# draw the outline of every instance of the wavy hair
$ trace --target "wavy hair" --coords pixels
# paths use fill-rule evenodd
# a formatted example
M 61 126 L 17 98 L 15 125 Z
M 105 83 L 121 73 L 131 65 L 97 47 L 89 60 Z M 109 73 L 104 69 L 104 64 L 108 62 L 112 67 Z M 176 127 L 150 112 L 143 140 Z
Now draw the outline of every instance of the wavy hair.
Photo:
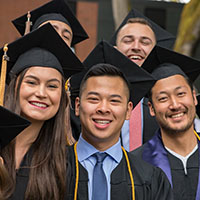
M 69 112 L 67 111 L 69 108 L 69 101 L 65 91 L 64 79 L 63 77 L 62 84 L 62 90 L 60 104 L 59 108 L 55 116 L 49 120 L 45 121 L 39 133 L 37 138 L 31 146 L 31 156 L 26 160 L 28 166 L 24 167 L 29 169 L 29 178 L 28 183 L 25 194 L 25 200 L 39 199 L 42 200 L 60 200 L 64 198 L 66 187 L 66 146 L 67 142 L 66 139 L 66 135 L 70 135 L 65 128 L 70 127 L 69 118 Z M 19 93 L 21 84 L 24 76 L 28 69 L 24 69 L 17 77 L 13 77 L 7 89 L 5 100 L 5 107 L 18 114 L 21 112 L 19 101 Z M 15 162 L 15 140 L 8 145 L 8 146 L 4 148 L 2 152 L 2 156 L 5 162 L 5 165 L 8 171 L 11 176 L 12 184 L 11 182 L 12 190 L 9 191 L 9 195 L 11 195 L 15 188 L 16 179 Z M 66 123 L 64 126 L 64 121 Z

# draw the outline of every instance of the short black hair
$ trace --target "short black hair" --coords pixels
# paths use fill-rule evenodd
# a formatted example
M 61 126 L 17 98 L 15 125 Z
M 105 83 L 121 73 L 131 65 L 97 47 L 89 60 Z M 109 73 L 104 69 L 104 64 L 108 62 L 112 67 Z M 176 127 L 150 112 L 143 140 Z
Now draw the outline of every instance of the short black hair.
M 130 86 L 129 82 L 125 76 L 120 70 L 120 69 L 110 64 L 104 63 L 98 63 L 89 69 L 83 78 L 81 82 L 80 87 L 79 97 L 81 97 L 86 81 L 91 77 L 100 76 L 117 76 L 121 78 L 125 83 L 127 87 L 128 93 L 128 100 L 130 100 Z

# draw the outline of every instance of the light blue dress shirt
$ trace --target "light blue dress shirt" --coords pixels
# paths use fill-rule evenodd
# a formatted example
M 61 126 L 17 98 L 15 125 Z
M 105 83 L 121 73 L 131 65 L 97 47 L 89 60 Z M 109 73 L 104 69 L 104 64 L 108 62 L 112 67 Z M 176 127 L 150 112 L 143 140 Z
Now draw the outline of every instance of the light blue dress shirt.
M 81 133 L 77 145 L 77 149 L 78 159 L 79 161 L 86 170 L 87 170 L 88 174 L 89 181 L 88 184 L 88 192 L 89 200 L 93 199 L 92 198 L 92 188 L 93 170 L 96 163 L 96 158 L 92 155 L 99 151 L 85 140 L 83 138 Z M 115 168 L 120 162 L 122 158 L 123 154 L 121 147 L 121 142 L 119 138 L 119 141 L 114 145 L 105 151 L 108 155 L 104 160 L 103 163 L 103 169 L 106 176 L 108 188 L 108 200 L 110 200 L 110 188 L 111 190 L 110 183 L 110 177 L 112 172 Z
M 129 125 L 130 121 L 129 120 L 125 120 L 125 121 L 122 127 L 121 132 L 122 143 L 124 148 L 128 151 L 129 151 Z M 141 130 L 142 128 L 141 133 L 142 133 L 141 135 L 142 139 L 141 137 L 142 140 L 141 140 L 143 143 L 143 105 L 142 107 L 143 103 L 143 98 L 141 101 L 141 123 L 142 121 L 141 126 Z
M 200 119 L 196 118 L 195 117 L 194 123 L 196 132 L 200 133 Z

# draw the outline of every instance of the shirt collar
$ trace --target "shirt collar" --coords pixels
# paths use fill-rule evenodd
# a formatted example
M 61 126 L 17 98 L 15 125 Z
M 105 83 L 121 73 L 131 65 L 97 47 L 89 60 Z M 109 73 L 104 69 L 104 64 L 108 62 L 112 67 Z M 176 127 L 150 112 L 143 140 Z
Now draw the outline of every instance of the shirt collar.
M 88 159 L 89 157 L 97 152 L 100 152 L 96 148 L 87 142 L 82 136 L 82 134 L 81 134 L 78 141 L 77 146 L 77 152 L 79 161 L 82 162 L 84 160 Z M 122 155 L 121 142 L 119 138 L 118 142 L 108 149 L 105 152 L 111 157 L 118 163 L 120 162 L 122 158 Z
M 85 160 L 95 153 L 99 151 L 98 150 L 90 144 L 84 139 L 83 140 L 82 134 L 81 134 L 78 141 L 77 146 L 77 151 L 78 159 L 81 163 L 84 159 Z
M 121 142 L 119 138 L 118 142 L 111 147 L 105 151 L 105 152 L 110 156 L 118 163 L 120 162 L 122 158 L 122 155 Z

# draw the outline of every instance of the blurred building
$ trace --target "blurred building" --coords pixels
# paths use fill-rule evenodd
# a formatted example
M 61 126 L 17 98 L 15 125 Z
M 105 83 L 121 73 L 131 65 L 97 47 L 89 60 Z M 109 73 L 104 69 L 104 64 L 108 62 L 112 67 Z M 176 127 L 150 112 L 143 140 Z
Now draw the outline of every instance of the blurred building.
M 69 4 L 81 23 L 88 33 L 89 39 L 75 46 L 75 50 L 78 57 L 82 60 L 84 60 L 92 49 L 95 47 L 96 43 L 102 39 L 109 40 L 114 32 L 115 28 L 113 18 L 112 5 L 111 0 L 66 0 Z M 171 2 L 154 1 L 144 0 L 130 0 L 131 4 L 130 7 L 133 7 L 141 12 L 162 27 L 170 32 L 176 36 L 180 17 L 184 4 Z M 1 29 L 0 40 L 0 46 L 3 46 L 3 44 L 8 43 L 14 40 L 20 36 L 14 27 L 11 23 L 11 20 L 26 13 L 29 10 L 31 10 L 49 1 L 50 0 L 19 0 L 15 1 L 11 0 L 0 0 L 1 4 L 0 11 L 0 25 Z M 200 77 L 195 84 L 200 91 Z M 200 54 L 196 52 L 195 57 L 200 59 Z M 197 48 L 197 52 L 200 52 L 200 49 Z

